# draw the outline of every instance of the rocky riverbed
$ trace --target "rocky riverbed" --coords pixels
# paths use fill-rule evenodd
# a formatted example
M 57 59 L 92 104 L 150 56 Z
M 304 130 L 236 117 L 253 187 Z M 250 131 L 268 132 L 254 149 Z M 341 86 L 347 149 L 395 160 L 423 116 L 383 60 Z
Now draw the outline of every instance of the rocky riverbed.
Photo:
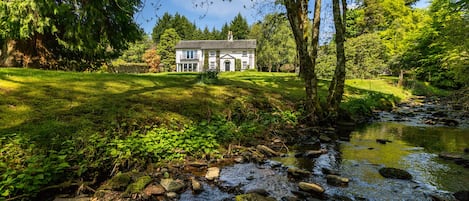
M 119 173 L 96 189 L 82 188 L 82 196 L 70 195 L 57 196 L 56 201 L 93 200 L 268 200 L 457 200 L 468 200 L 469 181 L 468 158 L 469 136 L 468 115 L 462 108 L 435 98 L 418 97 L 389 112 L 377 112 L 375 122 L 365 127 L 354 130 L 338 128 L 305 128 L 300 130 L 296 145 L 286 146 L 287 141 L 293 141 L 278 137 L 254 147 L 230 146 L 222 159 L 206 161 L 192 161 L 170 164 L 164 167 L 148 167 L 147 171 Z

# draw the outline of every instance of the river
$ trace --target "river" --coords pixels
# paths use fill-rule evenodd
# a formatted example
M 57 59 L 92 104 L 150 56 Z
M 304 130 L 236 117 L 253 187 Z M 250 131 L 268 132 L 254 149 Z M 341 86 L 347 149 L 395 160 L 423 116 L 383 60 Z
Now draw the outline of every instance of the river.
M 444 152 L 457 153 L 467 158 L 468 154 L 464 153 L 464 149 L 469 147 L 469 128 L 464 117 L 447 115 L 444 117 L 458 118 L 459 126 L 445 126 L 436 122 L 427 122 L 431 115 L 446 108 L 433 108 L 431 102 L 418 106 L 412 106 L 404 105 L 392 113 L 381 112 L 375 122 L 341 136 L 334 143 L 323 143 L 321 148 L 327 149 L 328 153 L 315 158 L 299 158 L 294 155 L 308 149 L 307 147 L 293 147 L 289 154 L 283 157 L 272 158 L 264 164 L 245 163 L 227 166 L 222 169 L 218 185 L 204 183 L 205 189 L 203 193 L 195 195 L 190 192 L 181 193 L 180 200 L 232 200 L 236 194 L 225 189 L 237 190 L 243 192 L 255 189 L 265 189 L 274 198 L 278 200 L 285 200 L 296 196 L 291 192 L 298 190 L 298 181 L 305 181 L 319 184 L 324 187 L 327 200 L 427 200 L 438 199 L 454 200 L 453 193 L 459 191 L 469 190 L 469 169 L 448 160 L 441 159 L 438 154 Z M 388 179 L 380 175 L 378 170 L 383 167 L 391 167 L 405 170 L 412 175 L 413 180 Z M 323 173 L 326 169 L 338 172 L 343 177 L 350 178 L 348 185 L 339 187 L 328 185 Z M 294 180 L 289 177 L 286 170 L 290 167 L 295 167 L 307 170 L 312 172 L 311 176 Z M 378 143 L 375 139 L 385 139 L 391 141 L 384 144 Z

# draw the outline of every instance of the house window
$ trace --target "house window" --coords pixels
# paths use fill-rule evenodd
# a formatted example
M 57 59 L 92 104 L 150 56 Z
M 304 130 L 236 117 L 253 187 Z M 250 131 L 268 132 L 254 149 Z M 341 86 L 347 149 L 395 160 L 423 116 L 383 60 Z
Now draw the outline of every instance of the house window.
M 247 57 L 247 51 L 243 51 L 242 54 L 243 57 Z
M 181 70 L 181 72 L 197 72 L 197 70 L 198 64 L 196 63 L 186 63 L 182 65 L 184 67 Z
M 247 61 L 243 61 L 242 64 L 242 68 L 245 69 L 246 69 L 247 65 Z
M 194 59 L 194 51 L 192 50 L 187 50 L 186 53 L 186 59 Z
M 210 51 L 209 53 L 210 57 L 212 57 L 216 56 L 216 52 L 214 51 Z
M 215 62 L 210 62 L 210 66 L 209 67 L 210 69 L 214 69 L 216 66 L 215 67 Z

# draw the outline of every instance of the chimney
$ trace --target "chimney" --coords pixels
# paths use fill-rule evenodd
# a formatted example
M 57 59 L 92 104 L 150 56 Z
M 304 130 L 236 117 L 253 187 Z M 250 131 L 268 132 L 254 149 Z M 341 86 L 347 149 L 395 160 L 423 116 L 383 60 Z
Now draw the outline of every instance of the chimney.
M 228 31 L 228 41 L 233 41 L 233 36 L 232 31 Z

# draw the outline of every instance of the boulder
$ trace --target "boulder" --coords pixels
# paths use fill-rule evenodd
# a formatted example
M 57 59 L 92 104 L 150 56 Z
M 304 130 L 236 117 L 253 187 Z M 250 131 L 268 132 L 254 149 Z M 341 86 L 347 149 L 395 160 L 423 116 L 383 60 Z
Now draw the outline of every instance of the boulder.
M 205 176 L 206 179 L 210 181 L 212 181 L 216 179 L 218 179 L 220 173 L 220 169 L 217 167 L 210 167 L 210 169 L 209 167 Z
M 199 193 L 203 191 L 203 187 L 201 183 L 193 177 L 191 179 L 191 183 L 192 189 L 194 193 Z
M 336 186 L 343 186 L 348 184 L 350 180 L 348 178 L 342 177 L 335 175 L 328 175 L 326 176 L 327 182 L 328 184 Z
M 296 177 L 307 176 L 308 176 L 312 173 L 306 170 L 301 169 L 293 167 L 289 167 L 287 171 L 289 175 Z
M 162 179 L 160 183 L 164 188 L 167 192 L 177 192 L 185 188 L 185 184 L 180 180 L 174 180 L 170 178 L 168 179 Z
M 298 185 L 301 190 L 306 192 L 322 194 L 325 191 L 324 188 L 317 184 L 304 182 L 300 182 Z
M 251 193 L 247 194 L 244 194 L 238 195 L 235 197 L 235 201 L 276 201 L 276 199 L 268 197 L 263 196 L 255 193 Z
M 161 195 L 165 193 L 165 191 L 164 187 L 160 185 L 155 185 L 151 184 L 147 186 L 143 191 L 144 195 L 148 196 L 149 197 L 155 195 Z
M 412 175 L 406 171 L 401 169 L 393 168 L 382 168 L 378 170 L 380 171 L 379 172 L 383 177 L 388 178 L 401 179 L 406 180 L 410 180 L 412 179 Z
M 264 145 L 258 145 L 257 144 L 256 149 L 260 151 L 268 156 L 279 156 L 282 154 L 280 153 L 275 151 Z

